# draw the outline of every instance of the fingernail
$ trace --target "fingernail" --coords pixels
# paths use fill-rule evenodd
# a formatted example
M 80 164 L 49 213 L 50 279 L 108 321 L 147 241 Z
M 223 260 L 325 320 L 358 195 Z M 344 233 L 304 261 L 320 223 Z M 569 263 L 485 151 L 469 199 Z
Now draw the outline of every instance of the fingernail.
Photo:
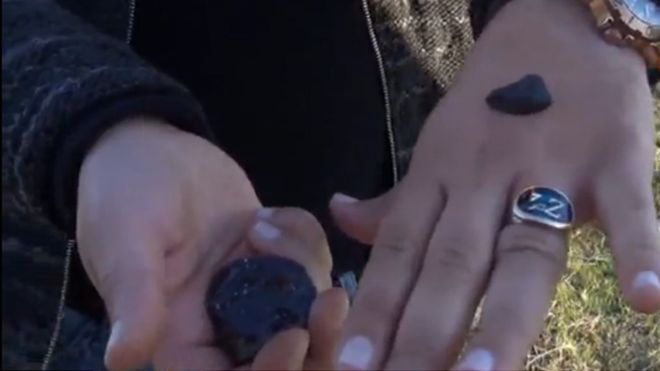
M 355 336 L 346 342 L 339 356 L 339 363 L 340 367 L 347 367 L 351 369 L 366 370 L 373 355 L 373 347 L 370 341 L 366 337 L 360 336 Z
M 475 349 L 467 355 L 461 363 L 457 368 L 459 370 L 482 371 L 489 371 L 493 370 L 494 364 L 494 359 L 491 353 L 484 349 Z
M 274 209 L 272 208 L 262 208 L 258 210 L 256 214 L 258 218 L 266 219 L 270 218 L 274 213 Z
M 335 194 L 334 194 L 331 201 L 333 202 L 346 203 L 354 203 L 358 201 L 356 198 L 340 193 L 337 193 Z
M 270 224 L 263 221 L 258 221 L 253 228 L 256 234 L 260 237 L 267 240 L 272 240 L 277 238 L 280 234 L 280 230 Z
M 654 271 L 644 271 L 639 273 L 638 273 L 633 282 L 633 288 L 637 290 L 642 288 L 651 286 L 657 288 L 655 289 L 660 289 L 660 280 Z

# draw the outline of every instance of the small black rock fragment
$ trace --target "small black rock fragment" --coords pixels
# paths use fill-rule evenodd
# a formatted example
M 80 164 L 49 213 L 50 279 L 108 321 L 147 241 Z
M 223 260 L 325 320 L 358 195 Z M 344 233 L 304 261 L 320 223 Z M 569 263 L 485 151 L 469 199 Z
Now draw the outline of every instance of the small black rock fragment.
M 295 327 L 306 328 L 311 307 L 317 293 L 315 288 L 304 267 L 290 259 L 274 256 L 261 256 L 241 259 L 221 269 L 212 280 L 206 299 L 206 309 L 212 323 L 217 346 L 224 350 L 237 367 L 253 360 L 260 349 L 278 332 Z
M 505 113 L 515 115 L 528 115 L 541 112 L 551 106 L 553 102 L 552 96 L 548 90 L 542 77 L 534 74 L 530 74 L 515 82 L 506 86 L 493 90 L 486 99 L 487 103 L 493 109 Z

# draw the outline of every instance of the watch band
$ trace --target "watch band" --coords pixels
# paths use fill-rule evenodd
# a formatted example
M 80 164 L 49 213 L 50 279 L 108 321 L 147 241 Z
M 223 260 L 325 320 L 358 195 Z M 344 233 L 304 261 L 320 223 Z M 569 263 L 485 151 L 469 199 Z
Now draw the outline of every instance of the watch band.
M 616 19 L 613 15 L 614 10 L 609 5 L 608 0 L 582 0 L 590 9 L 596 20 L 596 24 L 603 34 L 606 40 L 612 44 L 634 48 L 646 61 L 648 67 L 652 69 L 660 69 L 660 44 L 647 41 L 639 37 L 634 37 L 631 33 L 625 34 L 621 29 L 627 28 L 623 21 Z

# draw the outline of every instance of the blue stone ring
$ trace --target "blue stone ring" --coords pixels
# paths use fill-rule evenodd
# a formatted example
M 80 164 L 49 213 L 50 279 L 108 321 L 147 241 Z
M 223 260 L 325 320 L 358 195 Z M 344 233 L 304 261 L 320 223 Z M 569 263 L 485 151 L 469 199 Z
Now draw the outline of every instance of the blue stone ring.
M 533 223 L 555 229 L 563 230 L 568 229 L 572 226 L 575 218 L 574 207 L 571 201 L 566 194 L 554 188 L 533 186 L 525 189 L 516 197 L 513 206 L 513 221 L 517 223 Z

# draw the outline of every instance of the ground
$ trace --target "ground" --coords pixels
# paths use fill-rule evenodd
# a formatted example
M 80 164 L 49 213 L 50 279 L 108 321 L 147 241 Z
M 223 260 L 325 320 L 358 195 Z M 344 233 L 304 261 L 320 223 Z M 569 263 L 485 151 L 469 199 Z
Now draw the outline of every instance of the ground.
M 602 235 L 596 231 L 585 228 L 574 233 L 570 249 L 569 267 L 559 287 L 547 320 L 546 329 L 528 356 L 526 366 L 530 370 L 660 370 L 660 315 L 646 316 L 633 313 L 620 298 L 612 265 L 612 260 Z M 656 172 L 660 172 L 660 88 L 656 88 L 656 142 L 659 148 L 656 152 Z M 654 188 L 656 199 L 656 206 L 660 208 L 660 174 L 656 173 Z

